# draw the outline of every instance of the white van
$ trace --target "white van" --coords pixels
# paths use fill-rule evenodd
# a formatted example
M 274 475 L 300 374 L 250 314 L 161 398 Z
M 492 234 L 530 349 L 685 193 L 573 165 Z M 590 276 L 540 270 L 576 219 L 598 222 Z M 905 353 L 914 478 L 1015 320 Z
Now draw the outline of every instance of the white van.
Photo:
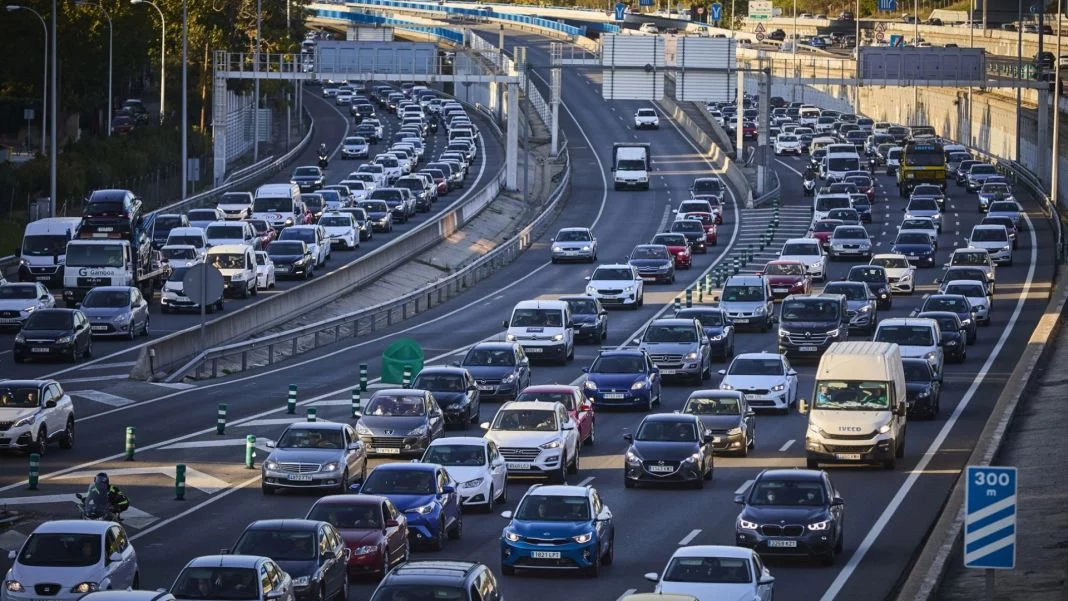
M 861 159 L 854 149 L 849 152 L 831 152 L 829 147 L 828 151 L 823 160 L 820 167 L 820 176 L 829 183 L 833 183 L 843 180 L 846 172 L 861 170 Z
M 225 244 L 210 248 L 207 253 L 206 264 L 213 266 L 219 270 L 225 281 L 224 294 L 229 294 L 244 298 L 257 294 L 258 288 L 257 266 L 255 252 L 251 246 L 243 244 Z
M 201 258 L 206 251 L 208 243 L 204 229 L 197 227 L 181 227 L 170 230 L 165 246 L 182 245 L 190 245 L 195 247 Z
M 821 114 L 821 109 L 814 107 L 802 107 L 799 111 L 798 115 L 799 117 L 799 123 L 804 126 L 816 127 L 815 126 Z
M 19 269 L 19 281 L 27 282 L 38 281 L 50 285 L 63 286 L 63 268 L 67 243 L 76 236 L 81 219 L 76 217 L 54 217 L 41 219 L 28 223 L 25 228 L 21 244 L 14 253 L 20 258 Z
M 526 354 L 534 359 L 555 359 L 565 364 L 574 357 L 574 344 L 573 323 L 570 308 L 567 302 L 555 300 L 526 300 L 518 303 L 513 310 L 511 319 L 502 323 L 507 330 L 505 340 L 519 342 Z
M 799 399 L 799 412 L 809 416 L 805 444 L 807 468 L 816 470 L 820 463 L 880 464 L 886 469 L 894 469 L 897 459 L 904 457 L 907 428 L 907 395 L 900 349 L 896 343 L 858 341 L 833 343 L 821 358 L 816 374 L 812 403 Z
M 284 184 L 265 184 L 257 189 L 254 196 L 252 212 L 252 218 L 266 220 L 274 229 L 279 229 L 293 225 L 298 222 L 302 214 L 301 210 L 300 189 L 296 183 L 286 183 Z

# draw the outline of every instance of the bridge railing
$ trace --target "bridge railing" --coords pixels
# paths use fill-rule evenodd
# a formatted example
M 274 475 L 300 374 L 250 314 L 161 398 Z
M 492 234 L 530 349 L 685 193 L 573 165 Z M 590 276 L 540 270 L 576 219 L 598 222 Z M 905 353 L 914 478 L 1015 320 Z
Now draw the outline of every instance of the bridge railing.
M 372 6 L 399 10 L 420 11 L 458 15 L 482 19 L 492 19 L 552 30 L 571 36 L 578 36 L 585 35 L 587 28 L 572 26 L 549 19 L 509 13 L 497 12 L 488 7 L 470 8 L 443 4 L 423 2 L 412 2 L 401 0 L 352 0 L 342 3 L 346 5 Z M 340 2 L 328 2 L 322 4 L 343 4 Z M 313 6 L 312 10 L 322 11 Z

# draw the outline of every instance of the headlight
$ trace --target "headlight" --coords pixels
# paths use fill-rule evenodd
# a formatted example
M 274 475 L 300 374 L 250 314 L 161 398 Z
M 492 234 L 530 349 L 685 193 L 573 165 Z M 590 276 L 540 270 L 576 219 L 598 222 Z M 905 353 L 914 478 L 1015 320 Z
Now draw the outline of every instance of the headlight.
M 698 462 L 701 460 L 701 456 L 699 453 L 695 453 L 690 456 L 686 457 L 683 461 L 685 462 L 694 463 Z
M 19 581 L 15 580 L 10 580 L 6 582 L 6 587 L 9 592 L 19 592 L 17 593 L 25 592 L 25 588 L 23 586 Z
M 729 429 L 727 432 L 728 435 L 738 435 L 742 433 L 742 428 L 740 426 Z
M 914 274 L 910 273 L 906 273 L 899 278 L 899 282 L 904 282 L 911 281 Z
M 732 385 L 722 382 L 721 381 L 720 388 L 720 389 L 725 390 L 734 390 L 734 388 Z
M 484 478 L 477 478 L 464 483 L 463 486 L 465 488 L 476 488 L 482 485 Z
M 25 343 L 25 338 L 24 336 L 21 332 L 17 334 L 15 338 L 15 342 L 20 343 Z
M 937 357 L 937 353 L 933 351 L 932 351 L 925 354 L 924 358 L 929 361 L 933 361 Z
M 285 221 L 285 225 L 287 226 L 291 226 L 295 223 L 294 222 L 292 218 L 287 218 Z
M 322 467 L 322 471 L 327 472 L 333 472 L 337 470 L 339 464 L 336 462 L 331 462 L 326 464 Z
M 634 291 L 634 286 L 626 286 L 624 290 L 625 293 L 629 293 Z
M 872 306 L 870 305 L 865 305 L 859 309 L 858 312 L 863 313 L 868 313 L 872 311 Z
M 840 334 L 840 330 L 836 328 L 836 329 L 827 332 L 827 336 L 830 337 L 836 337 Z
M 591 533 L 587 533 L 571 537 L 576 543 L 580 544 L 584 544 L 589 542 L 592 540 L 593 534 Z
M 422 515 L 426 515 L 432 512 L 435 506 L 431 503 L 408 510 L 410 511 L 418 513 Z
M 828 530 L 831 524 L 831 520 L 826 520 L 824 521 L 816 522 L 808 525 L 808 529 L 812 531 L 824 531 Z
M 276 461 L 269 459 L 264 464 L 264 468 L 268 470 L 272 470 L 272 471 L 277 469 L 278 465 Z
M 513 532 L 509 531 L 505 533 L 505 537 L 508 541 L 513 542 L 517 542 L 522 538 L 517 534 Z
M 917 394 L 918 399 L 919 398 L 926 398 L 930 396 L 930 395 L 929 391 L 924 391 Z
M 72 336 L 67 335 L 69 336 L 63 336 L 58 339 L 57 339 L 56 343 L 59 344 L 67 344 L 72 342 Z
M 310 581 L 310 576 L 300 576 L 302 577 L 294 578 L 292 581 L 293 586 L 308 586 Z
M 971 319 L 963 319 L 965 320 L 961 320 L 962 325 L 964 325 L 966 326 L 971 324 Z
M 376 551 L 376 547 L 372 545 L 365 545 L 356 548 L 352 550 L 352 555 L 357 556 L 367 555 L 372 553 Z
M 558 252 L 556 253 L 563 252 L 563 248 L 558 246 L 553 246 L 552 248 L 552 252 Z
M 710 341 L 719 341 L 723 339 L 723 334 L 718 334 L 720 335 L 714 335 L 710 336 Z
M 72 587 L 71 592 L 78 594 L 84 594 L 92 592 L 97 590 L 98 584 L 94 582 L 82 582 Z
M 31 415 L 23 418 L 16 421 L 12 427 L 16 428 L 23 427 L 31 425 L 35 423 L 37 416 L 36 412 Z
M 791 332 L 786 330 L 782 328 L 779 328 L 778 333 L 779 336 L 782 337 L 790 336 Z
M 587 379 L 584 383 L 584 388 L 587 390 L 597 390 L 597 386 L 595 382 L 591 380 Z
M 591 247 L 587 245 L 582 247 L 581 246 L 581 251 L 586 252 L 591 250 Z
M 556 449 L 562 447 L 562 441 L 558 439 L 540 445 L 540 448 L 545 449 Z
M 516 336 L 512 334 L 506 334 L 505 340 L 508 342 L 511 342 L 516 340 Z
M 754 315 L 761 315 L 765 313 L 766 313 L 766 307 L 762 305 L 756 307 L 753 311 Z
M 130 321 L 131 316 L 128 314 L 120 314 L 113 317 L 111 321 L 117 324 L 121 324 Z
M 427 425 L 423 425 L 411 430 L 408 434 L 408 436 L 424 436 L 427 432 Z
M 947 341 L 946 346 L 957 346 L 958 342 L 955 340 L 949 340 L 951 341 Z
M 625 460 L 629 463 L 634 463 L 636 464 L 641 462 L 641 457 L 632 450 L 628 449 L 625 455 Z
M 368 436 L 372 435 L 372 431 L 361 422 L 357 422 L 355 428 L 357 435 L 361 435 Z
M 646 387 L 646 383 L 643 379 L 638 381 L 634 382 L 631 387 L 631 390 L 641 390 L 645 388 Z
M 586 289 L 586 294 L 589 295 L 594 295 L 596 292 L 596 288 L 593 286 L 587 286 Z
M 563 340 L 563 335 L 561 334 L 557 334 L 552 337 L 552 341 L 554 341 L 558 342 Z
M 783 384 L 777 384 L 773 386 L 769 389 L 773 392 L 777 392 L 785 390 L 785 385 Z
M 1011 251 L 1011 247 L 1009 246 L 1005 246 L 1000 250 L 1007 252 Z
M 808 427 L 808 431 L 814 434 L 821 436 L 826 436 L 825 432 L 820 426 L 816 424 L 810 423 Z
M 691 352 L 687 354 L 686 354 L 684 358 L 685 360 L 690 361 L 696 360 L 698 358 L 698 354 L 695 352 Z
M 884 424 L 883 426 L 879 428 L 878 433 L 883 434 L 887 434 L 890 430 L 890 424 Z
M 739 518 L 738 523 L 738 527 L 745 530 L 755 530 L 758 528 L 758 524 L 753 522 L 748 521 L 744 519 Z
M 511 373 L 502 379 L 502 383 L 508 384 L 514 382 L 516 379 L 516 375 L 515 373 Z
M 28 314 L 33 312 L 35 311 L 37 307 L 35 306 L 30 306 L 23 309 L 23 312 Z

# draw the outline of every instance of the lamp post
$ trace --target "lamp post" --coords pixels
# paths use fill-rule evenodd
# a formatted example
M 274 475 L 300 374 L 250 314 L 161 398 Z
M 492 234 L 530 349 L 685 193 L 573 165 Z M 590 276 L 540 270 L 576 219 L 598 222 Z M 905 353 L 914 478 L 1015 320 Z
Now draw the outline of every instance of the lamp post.
M 33 13 L 40 21 L 42 25 L 44 37 L 43 71 L 42 94 L 41 121 L 41 152 L 43 155 L 46 147 L 46 117 L 48 110 L 48 68 L 49 64 L 48 59 L 49 55 L 48 48 L 49 39 L 47 23 L 41 14 L 32 8 L 20 5 L 6 5 L 6 12 L 13 12 L 24 10 Z
M 182 87 L 180 116 L 181 138 L 181 199 L 185 200 L 187 196 L 188 184 L 188 121 L 188 85 L 187 76 L 188 54 L 188 29 L 187 8 L 188 0 L 183 0 L 182 5 L 182 54 L 181 87 Z
M 161 64 L 160 87 L 160 123 L 164 123 L 165 109 L 165 77 L 166 27 L 165 17 L 163 11 L 155 3 L 150 0 L 130 0 L 133 5 L 146 4 L 151 6 L 156 9 L 159 14 L 161 21 Z
M 793 38 L 791 48 L 792 54 L 797 55 L 797 47 L 799 42 L 797 16 L 797 0 L 793 0 Z M 859 20 L 859 12 L 857 17 Z
M 254 72 L 256 73 L 254 81 L 254 92 L 255 96 L 254 109 L 254 114 L 253 149 L 254 153 L 253 162 L 258 162 L 258 152 L 260 128 L 260 81 L 258 75 L 260 68 L 261 34 L 262 18 L 262 4 L 261 0 L 257 0 L 256 7 L 256 34 L 254 58 Z
M 113 105 L 113 23 L 109 13 L 99 2 L 94 2 L 87 0 L 78 0 L 75 5 L 82 6 L 93 6 L 99 8 L 103 13 L 108 22 L 109 34 L 108 54 L 107 107 L 107 128 L 109 138 L 112 134 L 111 117 Z
M 1058 203 L 1059 189 L 1059 164 L 1061 156 L 1059 152 L 1060 138 L 1060 117 L 1059 100 L 1062 83 L 1060 78 L 1062 73 L 1061 66 L 1063 0 L 1058 0 L 1057 7 L 1057 50 L 1054 67 L 1053 121 L 1051 175 L 1051 199 L 1054 204 Z M 1058 249 L 1058 252 L 1063 252 L 1063 249 Z

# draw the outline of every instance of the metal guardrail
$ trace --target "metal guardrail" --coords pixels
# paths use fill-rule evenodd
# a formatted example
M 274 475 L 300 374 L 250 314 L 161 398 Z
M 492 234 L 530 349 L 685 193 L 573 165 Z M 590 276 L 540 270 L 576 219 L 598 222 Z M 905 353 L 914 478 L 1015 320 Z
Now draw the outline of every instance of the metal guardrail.
M 355 23 L 379 25 L 384 25 L 431 36 L 455 44 L 463 44 L 463 33 L 448 28 L 423 25 L 401 19 L 363 13 L 356 13 L 349 11 L 330 11 L 318 10 L 317 18 L 343 20 Z
M 442 13 L 485 19 L 504 21 L 556 31 L 568 35 L 576 36 L 585 35 L 586 28 L 567 25 L 553 20 L 508 13 L 504 13 L 478 8 L 466 8 L 434 3 L 400 1 L 402 0 L 351 0 L 343 3 L 348 6 L 356 5 Z M 341 4 L 341 2 L 326 2 L 322 4 Z M 318 11 L 313 5 L 312 10 Z

